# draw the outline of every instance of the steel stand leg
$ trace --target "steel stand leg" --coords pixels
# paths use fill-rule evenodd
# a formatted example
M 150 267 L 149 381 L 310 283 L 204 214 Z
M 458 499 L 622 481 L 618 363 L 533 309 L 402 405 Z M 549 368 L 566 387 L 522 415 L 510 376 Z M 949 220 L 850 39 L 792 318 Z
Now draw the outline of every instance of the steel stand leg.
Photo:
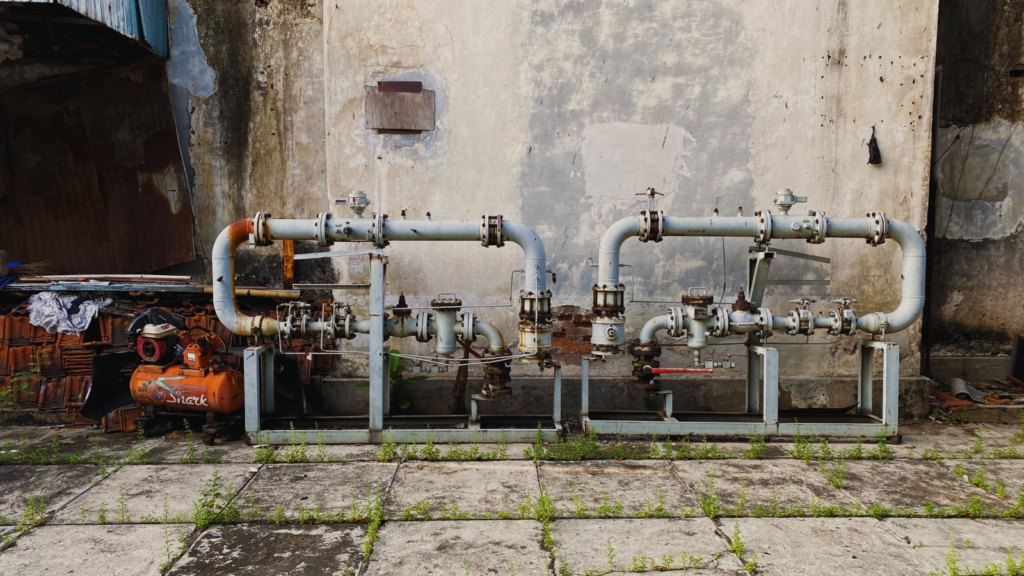
M 873 380 L 874 350 L 881 350 L 883 354 L 882 385 L 882 412 L 880 416 L 886 435 L 895 435 L 898 429 L 899 373 L 899 346 L 892 342 L 869 340 L 861 340 L 858 346 L 858 354 L 860 358 L 860 371 L 858 379 L 858 414 L 873 414 Z
M 371 442 L 382 442 L 383 418 L 387 396 L 386 389 L 389 385 L 387 359 L 384 353 L 384 299 L 386 258 L 379 252 L 370 256 L 370 336 L 369 374 L 370 378 L 369 397 L 369 430 Z
M 245 432 L 250 443 L 259 443 L 258 435 L 263 413 L 273 413 L 273 371 L 274 349 L 272 343 L 248 348 L 244 351 L 244 390 L 245 394 L 244 411 Z M 271 401 L 268 408 L 267 397 Z
M 747 370 L 746 383 L 747 387 L 746 392 L 746 412 L 749 414 L 760 412 L 760 399 L 759 394 L 761 374 L 761 360 L 755 349 L 758 340 L 752 335 L 748 333 L 747 340 Z
M 763 420 L 766 434 L 771 434 L 777 432 L 778 422 L 778 400 L 779 394 L 778 371 L 778 353 L 777 349 L 760 346 L 751 346 L 748 358 L 756 359 L 759 368 L 763 373 Z
M 560 364 L 555 364 L 554 367 L 553 414 L 553 419 L 556 429 L 561 421 L 562 407 L 561 409 L 562 399 L 562 368 Z

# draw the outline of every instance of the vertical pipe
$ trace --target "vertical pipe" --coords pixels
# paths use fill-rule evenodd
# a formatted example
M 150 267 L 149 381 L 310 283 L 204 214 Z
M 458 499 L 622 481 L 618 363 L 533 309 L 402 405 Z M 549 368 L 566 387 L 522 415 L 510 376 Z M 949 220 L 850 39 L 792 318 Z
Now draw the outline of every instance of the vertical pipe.
M 286 290 L 292 289 L 294 281 L 294 240 L 289 239 L 282 241 L 282 266 L 283 275 L 282 288 Z
M 369 431 L 372 442 L 380 442 L 382 438 L 384 406 L 384 387 L 388 385 L 386 358 L 384 354 L 384 301 L 385 279 L 385 257 L 377 253 L 370 255 L 370 349 L 369 361 L 370 365 L 369 410 Z

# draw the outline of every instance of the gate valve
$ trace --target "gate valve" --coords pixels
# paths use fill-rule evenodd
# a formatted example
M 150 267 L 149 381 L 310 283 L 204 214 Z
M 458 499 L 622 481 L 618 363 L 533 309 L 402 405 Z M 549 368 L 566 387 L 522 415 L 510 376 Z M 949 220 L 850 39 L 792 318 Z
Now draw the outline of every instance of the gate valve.
M 806 335 L 814 335 L 814 316 L 807 308 L 808 304 L 816 302 L 816 300 L 805 298 L 800 299 L 790 300 L 791 303 L 800 304 L 802 308 L 798 307 L 788 315 L 790 328 L 786 330 L 787 335 L 795 335 L 799 334 Z
M 840 308 L 844 310 L 850 310 L 850 305 L 858 301 L 855 299 L 843 297 L 838 297 L 840 298 L 833 299 L 829 302 L 840 304 Z
M 829 316 L 830 322 L 828 331 L 829 335 L 855 335 L 857 328 L 857 318 L 849 305 L 857 301 L 854 299 L 841 297 L 830 301 L 839 305 L 836 311 L 829 311 Z
M 801 298 L 789 300 L 790 303 L 801 305 L 803 310 L 807 310 L 808 304 L 817 302 L 816 300 L 807 298 Z

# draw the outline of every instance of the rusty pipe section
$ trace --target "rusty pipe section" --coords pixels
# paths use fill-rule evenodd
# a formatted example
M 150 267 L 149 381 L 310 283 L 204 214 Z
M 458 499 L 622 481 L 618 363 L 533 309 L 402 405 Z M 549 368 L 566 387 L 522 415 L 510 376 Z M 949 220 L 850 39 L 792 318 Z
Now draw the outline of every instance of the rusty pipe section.
M 213 302 L 218 319 L 233 333 L 244 336 L 274 336 L 280 331 L 277 320 L 264 316 L 248 316 L 239 310 L 235 296 L 234 253 L 241 244 L 249 239 L 254 230 L 252 219 L 243 219 L 230 224 L 217 237 L 211 254 L 213 281 Z

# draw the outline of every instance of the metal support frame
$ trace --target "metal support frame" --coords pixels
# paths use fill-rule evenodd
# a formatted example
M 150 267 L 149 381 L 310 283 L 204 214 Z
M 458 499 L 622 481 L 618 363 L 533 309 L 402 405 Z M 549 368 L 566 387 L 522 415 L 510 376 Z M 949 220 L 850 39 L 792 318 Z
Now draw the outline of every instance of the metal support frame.
M 537 437 L 537 429 L 533 427 L 520 429 L 484 429 L 480 427 L 477 400 L 493 400 L 476 394 L 471 397 L 472 413 L 466 428 L 410 429 L 385 429 L 385 419 L 390 416 L 390 400 L 391 384 L 389 380 L 388 357 L 384 344 L 385 328 L 385 286 L 387 258 L 382 248 L 338 254 L 339 256 L 368 255 L 370 259 L 369 408 L 368 414 L 363 421 L 367 422 L 367 428 L 336 430 L 329 429 L 307 430 L 262 429 L 261 424 L 274 415 L 274 365 L 275 349 L 273 343 L 247 348 L 244 357 L 245 383 L 245 431 L 249 443 L 281 444 L 291 442 L 294 434 L 318 435 L 323 442 L 329 444 L 356 443 L 380 443 L 385 440 L 399 442 L 425 442 L 429 434 L 435 442 L 531 442 Z M 553 362 L 554 374 L 553 428 L 541 430 L 544 441 L 554 441 L 561 432 L 561 365 Z
M 664 399 L 664 410 L 656 413 L 661 420 L 609 419 L 593 420 L 589 403 L 589 364 L 591 360 L 603 361 L 603 358 L 583 357 L 581 369 L 581 422 L 587 431 L 593 430 L 600 434 L 717 435 L 736 435 L 757 434 L 790 436 L 798 433 L 833 436 L 872 436 L 882 433 L 888 436 L 896 435 L 898 428 L 899 371 L 899 349 L 897 343 L 862 339 L 858 344 L 859 367 L 857 415 L 868 418 L 869 422 L 844 422 L 841 417 L 834 422 L 779 422 L 779 402 L 778 349 L 752 344 L 748 346 L 748 364 L 746 413 L 718 415 L 725 417 L 714 421 L 703 421 L 698 417 L 691 420 L 680 420 L 680 414 L 672 411 L 672 391 L 659 391 Z M 872 394 L 874 353 L 877 349 L 883 353 L 882 388 L 883 399 L 881 415 L 872 414 Z M 761 415 L 759 422 L 750 418 L 752 413 Z

